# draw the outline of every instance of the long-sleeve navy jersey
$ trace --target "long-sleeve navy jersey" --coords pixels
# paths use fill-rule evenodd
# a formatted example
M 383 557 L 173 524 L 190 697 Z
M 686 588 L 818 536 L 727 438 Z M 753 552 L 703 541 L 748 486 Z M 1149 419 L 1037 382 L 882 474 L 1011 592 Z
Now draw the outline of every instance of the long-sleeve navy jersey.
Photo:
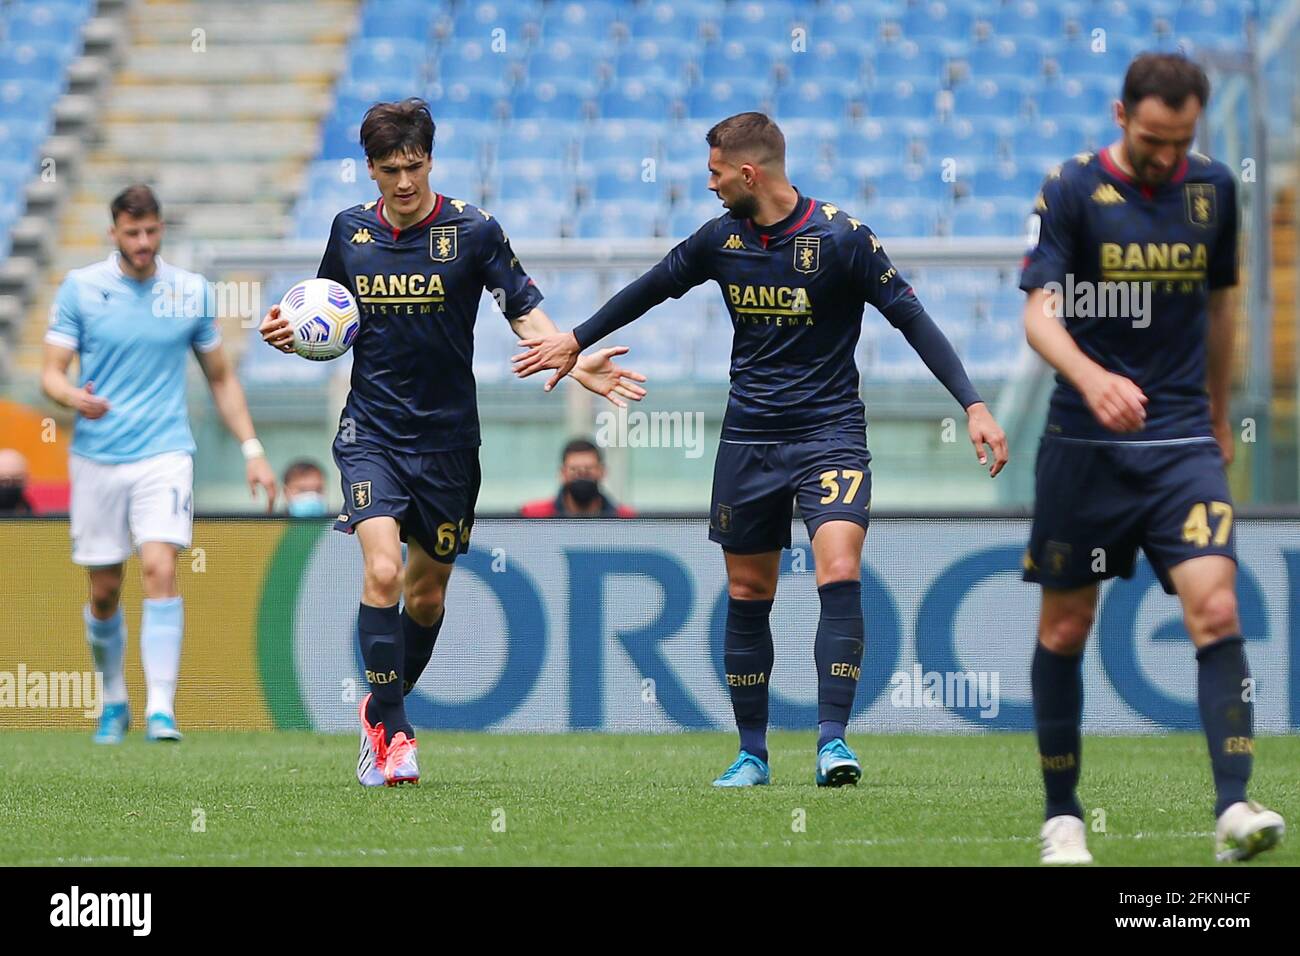
M 675 298 L 711 279 L 719 284 L 734 327 L 730 369 L 731 389 L 722 431 L 724 441 L 761 443 L 809 440 L 845 429 L 865 429 L 865 415 L 854 356 L 866 303 L 872 304 L 905 334 L 965 408 L 979 399 L 949 344 L 933 324 L 868 227 L 832 204 L 800 195 L 790 216 L 768 227 L 726 214 L 709 222 L 671 250 L 665 258 L 573 333 L 583 348 L 670 296 Z
M 340 421 L 354 421 L 356 442 L 416 453 L 475 447 L 481 443 L 473 372 L 473 328 L 484 289 L 492 293 L 508 320 L 522 316 L 540 304 L 543 295 L 521 267 L 500 224 L 489 213 L 463 201 L 438 195 L 430 215 L 415 225 L 398 231 L 384 219 L 382 199 L 344 210 L 336 216 L 317 276 L 343 283 L 356 297 L 363 320 L 354 346 L 350 391 Z
M 1060 284 L 1067 328 L 1082 351 L 1108 371 L 1130 378 L 1147 395 L 1146 424 L 1142 431 L 1120 434 L 1108 430 L 1093 417 L 1080 393 L 1058 373 L 1047 424 L 1047 433 L 1098 441 L 1144 441 L 1211 437 L 1206 374 L 1208 292 L 1236 284 L 1238 219 L 1235 181 L 1228 167 L 1196 152 L 1188 155 L 1168 182 L 1154 189 L 1137 184 L 1105 152 L 1080 154 L 1049 174 L 1035 205 L 1037 220 L 1019 286 L 1026 291 Z

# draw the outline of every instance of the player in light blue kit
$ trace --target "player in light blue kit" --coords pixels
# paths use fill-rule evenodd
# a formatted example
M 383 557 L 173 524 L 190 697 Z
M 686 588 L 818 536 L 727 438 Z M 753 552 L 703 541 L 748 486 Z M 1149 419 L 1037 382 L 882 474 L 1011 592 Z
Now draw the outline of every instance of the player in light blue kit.
M 70 272 L 57 293 L 46 335 L 42 388 L 51 399 L 78 412 L 70 458 L 72 561 L 87 568 L 91 598 L 83 613 L 95 669 L 104 675 L 104 707 L 94 740 L 104 743 L 120 743 L 130 723 L 123 671 L 125 624 L 119 603 L 124 563 L 136 547 L 140 550 L 144 595 L 140 642 L 147 687 L 146 734 L 149 740 L 180 740 L 173 711 L 183 632 L 183 611 L 176 580 L 177 552 L 191 545 L 194 442 L 188 424 L 185 390 L 187 353 L 194 350 L 224 423 L 242 445 L 250 488 L 264 487 L 270 511 L 277 491 L 274 475 L 257 440 L 240 383 L 221 349 L 213 292 L 203 277 L 166 264 L 158 255 L 163 232 L 159 203 L 149 187 L 137 184 L 117 195 L 110 207 L 116 252 L 105 261 Z M 76 386 L 67 372 L 75 355 L 81 364 Z

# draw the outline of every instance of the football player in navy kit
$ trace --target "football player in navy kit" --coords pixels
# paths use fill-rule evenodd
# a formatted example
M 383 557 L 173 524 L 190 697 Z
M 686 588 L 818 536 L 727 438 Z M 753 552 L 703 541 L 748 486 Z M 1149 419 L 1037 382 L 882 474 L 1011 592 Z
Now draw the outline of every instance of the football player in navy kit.
M 724 548 L 729 594 L 724 654 L 728 687 L 740 736 L 740 754 L 714 785 L 751 786 L 770 782 L 766 736 L 773 647 L 769 619 L 779 575 L 780 550 L 790 544 L 792 504 L 796 501 L 812 542 L 821 612 L 814 640 L 820 726 L 814 780 L 823 787 L 857 783 L 861 766 L 844 739 L 861 668 L 864 636 L 860 573 L 871 495 L 865 416 L 854 359 L 865 303 L 873 304 L 897 328 L 968 413 L 969 435 L 981 463 L 986 463 L 985 443 L 994 450 L 994 476 L 1008 460 L 1005 437 L 972 385 L 950 344 L 889 260 L 869 226 L 831 202 L 803 195 L 785 177 L 785 137 L 766 115 L 750 112 L 724 119 L 708 132 L 710 187 L 729 212 L 705 225 L 573 331 L 523 342 L 528 350 L 515 358 L 519 376 L 554 368 L 549 388 L 573 367 L 580 351 L 667 299 L 712 279 L 721 288 L 734 326 L 730 392 L 714 474 L 709 537 Z
M 1238 280 L 1236 183 L 1229 168 L 1189 149 L 1210 88 L 1202 68 L 1179 55 L 1147 53 L 1130 64 L 1114 115 L 1123 135 L 1100 153 L 1075 156 L 1049 175 L 1038 198 L 1021 285 L 1028 294 L 1024 318 L 1029 343 L 1057 370 L 1057 382 L 1037 459 L 1035 512 L 1023 577 L 1042 587 L 1042 607 L 1030 678 L 1047 804 L 1040 851 L 1044 863 L 1090 863 L 1078 797 L 1082 707 L 1081 657 L 1095 614 L 1099 580 L 1133 574 L 1137 547 L 1145 551 L 1164 590 L 1179 597 L 1198 663 L 1198 699 L 1216 790 L 1216 852 L 1220 859 L 1245 859 L 1276 844 L 1285 830 L 1281 816 L 1246 799 L 1254 746 L 1252 697 L 1236 600 L 1232 502 L 1224 466 L 1233 453 L 1228 407 L 1234 314 L 1231 290 Z M 1124 314 L 1106 316 L 1098 304 L 1128 301 Z
M 358 535 L 366 567 L 357 627 L 370 691 L 359 707 L 362 728 L 357 777 L 366 786 L 418 781 L 415 735 L 402 703 L 429 662 L 442 623 L 445 591 L 456 556 L 468 550 L 480 480 L 478 456 L 480 437 L 472 364 L 474 323 L 485 288 L 520 338 L 555 333 L 556 328 L 539 306 L 542 294 L 519 263 L 500 224 L 484 209 L 432 191 L 429 181 L 435 127 L 425 102 L 412 99 L 372 106 L 361 125 L 360 139 L 381 198 L 338 213 L 317 274 L 345 285 L 357 299 L 363 321 L 353 348 L 351 384 L 333 449 L 347 503 L 334 528 Z M 577 379 L 586 388 L 621 406 L 644 395 L 644 377 L 616 366 L 610 358 L 627 350 L 610 347 L 580 360 Z M 275 347 L 292 352 L 292 330 L 273 306 L 260 328 L 263 338 Z M 408 545 L 405 566 L 400 542 Z

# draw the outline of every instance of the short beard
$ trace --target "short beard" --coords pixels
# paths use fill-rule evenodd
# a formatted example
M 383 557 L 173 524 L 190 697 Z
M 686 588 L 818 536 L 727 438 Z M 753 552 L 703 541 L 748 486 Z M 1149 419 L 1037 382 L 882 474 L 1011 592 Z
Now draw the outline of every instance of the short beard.
M 733 201 L 729 208 L 732 217 L 738 219 L 752 219 L 758 211 L 758 205 L 757 198 L 751 194 L 747 194 Z

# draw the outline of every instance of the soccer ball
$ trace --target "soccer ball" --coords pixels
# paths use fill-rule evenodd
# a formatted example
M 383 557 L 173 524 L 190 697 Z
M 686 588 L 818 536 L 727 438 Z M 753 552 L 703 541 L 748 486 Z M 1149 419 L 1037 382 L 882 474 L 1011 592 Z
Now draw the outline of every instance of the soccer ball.
M 297 354 L 310 360 L 321 361 L 334 359 L 342 355 L 350 348 L 360 328 L 360 316 L 357 304 L 348 289 L 333 280 L 321 278 L 311 278 L 298 283 L 288 290 L 280 302 L 281 316 L 289 320 L 294 332 L 293 348 Z

